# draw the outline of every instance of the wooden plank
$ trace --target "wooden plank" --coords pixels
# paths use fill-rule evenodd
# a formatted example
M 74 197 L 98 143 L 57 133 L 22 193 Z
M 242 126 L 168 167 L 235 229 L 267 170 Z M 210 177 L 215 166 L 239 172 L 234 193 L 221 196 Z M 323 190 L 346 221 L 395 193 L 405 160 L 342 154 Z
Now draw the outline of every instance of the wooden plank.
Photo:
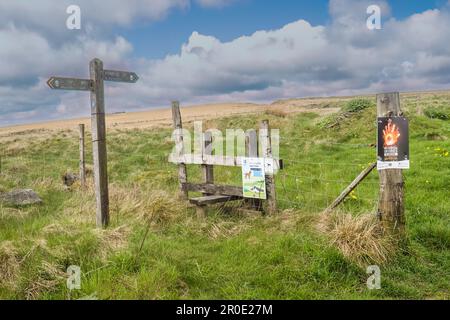
M 405 227 L 404 204 L 404 182 L 402 170 L 399 169 L 379 170 L 380 182 L 380 192 L 378 208 L 378 212 L 379 218 L 385 230 L 392 232 L 398 235 L 404 235 Z M 378 117 L 398 116 L 402 115 L 400 104 L 400 96 L 398 92 L 394 93 L 377 94 L 377 111 Z
M 184 188 L 187 181 L 187 171 L 186 162 L 178 161 L 178 174 L 180 189 L 180 197 L 186 200 L 188 199 L 188 190 Z M 182 122 L 180 107 L 179 101 L 173 101 L 172 104 L 172 109 L 173 125 L 175 130 L 181 131 L 183 127 Z M 182 134 L 177 134 L 175 142 L 179 149 L 181 154 L 184 154 L 184 140 Z
M 210 156 L 208 155 L 204 155 L 186 154 L 179 156 L 172 154 L 169 157 L 169 162 L 176 164 L 182 164 L 205 165 L 220 166 L 237 167 L 241 167 L 243 157 L 216 156 L 214 155 Z M 279 159 L 275 159 L 274 161 L 276 165 L 274 169 L 275 173 L 279 171 L 282 166 L 283 161 Z
M 202 154 L 205 155 L 211 156 L 212 154 L 213 141 L 213 137 L 211 132 L 205 132 L 204 135 L 203 151 Z M 214 167 L 210 165 L 202 165 L 202 168 L 203 180 L 205 184 L 213 184 L 214 182 Z M 208 193 L 204 193 L 204 196 L 210 195 Z
M 269 121 L 267 120 L 263 120 L 260 125 L 260 143 L 262 147 L 262 157 L 266 158 L 271 159 L 273 158 L 272 154 L 272 150 L 271 143 Z M 268 213 L 273 214 L 277 212 L 276 194 L 275 185 L 275 180 L 274 175 L 266 175 L 266 185 L 268 208 Z M 274 167 L 274 172 L 276 169 Z
M 94 169 L 94 180 L 97 206 L 96 211 L 96 219 L 98 227 L 107 227 L 109 223 L 109 198 L 108 185 L 107 162 L 106 133 L 104 95 L 103 68 L 102 60 L 94 59 L 90 63 L 90 75 L 93 82 L 93 89 L 91 92 L 91 110 L 92 132 L 93 155 Z
M 61 90 L 71 90 L 84 91 L 88 91 L 92 90 L 94 84 L 92 80 L 84 79 L 71 78 L 57 77 L 52 77 L 47 81 L 47 85 L 52 89 Z
M 86 172 L 85 151 L 85 125 L 83 124 L 79 124 L 79 151 L 80 155 L 79 166 L 79 173 L 81 186 L 83 189 L 86 188 Z
M 206 184 L 201 184 L 187 183 L 183 185 L 185 189 L 192 192 L 198 192 L 206 194 L 216 195 L 220 195 L 233 196 L 243 197 L 243 192 L 241 187 L 222 185 Z
M 230 196 L 214 195 L 210 196 L 206 196 L 197 198 L 193 198 L 188 201 L 193 204 L 199 206 L 214 205 L 212 204 L 224 203 L 232 201 L 234 201 L 242 199 L 242 198 Z
M 246 156 L 249 157 L 257 158 L 258 156 L 258 142 L 257 131 L 252 129 L 253 130 L 248 130 L 246 133 Z
M 375 169 L 377 165 L 377 163 L 373 163 L 358 175 L 358 176 L 341 194 L 325 211 L 326 213 L 330 212 L 340 205 L 355 188 Z
M 121 82 L 131 83 L 135 83 L 137 82 L 139 78 L 136 73 L 132 72 L 123 71 L 109 70 L 104 70 L 103 73 L 104 77 L 104 81 Z

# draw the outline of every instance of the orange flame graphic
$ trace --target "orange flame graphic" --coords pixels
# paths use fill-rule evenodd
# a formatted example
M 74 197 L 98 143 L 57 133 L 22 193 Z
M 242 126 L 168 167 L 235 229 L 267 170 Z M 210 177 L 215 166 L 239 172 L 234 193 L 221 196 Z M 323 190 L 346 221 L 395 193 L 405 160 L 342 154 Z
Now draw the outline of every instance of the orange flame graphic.
M 389 120 L 388 124 L 383 131 L 384 147 L 389 147 L 397 145 L 398 142 L 401 135 L 398 128 L 394 123 L 393 125 L 392 119 L 389 119 Z

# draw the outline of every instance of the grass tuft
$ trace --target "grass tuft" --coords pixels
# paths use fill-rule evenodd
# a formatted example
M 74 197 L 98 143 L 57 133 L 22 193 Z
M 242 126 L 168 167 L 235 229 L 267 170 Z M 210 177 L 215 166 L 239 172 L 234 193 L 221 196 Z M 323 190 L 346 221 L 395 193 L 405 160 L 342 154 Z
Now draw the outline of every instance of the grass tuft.
M 330 214 L 323 214 L 318 225 L 318 229 L 329 237 L 331 244 L 337 247 L 344 256 L 361 267 L 366 267 L 371 264 L 383 265 L 387 263 L 397 250 L 397 247 L 392 239 L 383 234 L 382 230 L 374 214 L 365 214 L 357 216 L 338 212 L 334 212 Z
M 14 245 L 11 241 L 5 241 L 0 244 L 0 287 L 5 287 L 14 290 L 17 286 L 17 280 L 19 273 L 20 265 L 20 261 L 18 251 Z

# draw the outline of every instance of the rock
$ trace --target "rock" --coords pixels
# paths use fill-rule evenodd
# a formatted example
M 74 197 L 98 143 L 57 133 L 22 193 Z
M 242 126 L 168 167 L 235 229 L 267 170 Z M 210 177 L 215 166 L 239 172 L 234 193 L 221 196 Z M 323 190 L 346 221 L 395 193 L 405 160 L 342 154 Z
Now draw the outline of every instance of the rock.
M 4 193 L 0 193 L 0 202 L 2 202 L 18 206 L 23 206 L 28 205 L 39 204 L 43 202 L 40 198 L 33 190 L 29 189 L 24 189 L 22 190 L 15 190 L 10 192 Z
M 63 177 L 63 181 L 64 185 L 68 187 L 72 186 L 75 182 L 79 180 L 79 177 L 76 175 L 72 173 L 66 173 Z

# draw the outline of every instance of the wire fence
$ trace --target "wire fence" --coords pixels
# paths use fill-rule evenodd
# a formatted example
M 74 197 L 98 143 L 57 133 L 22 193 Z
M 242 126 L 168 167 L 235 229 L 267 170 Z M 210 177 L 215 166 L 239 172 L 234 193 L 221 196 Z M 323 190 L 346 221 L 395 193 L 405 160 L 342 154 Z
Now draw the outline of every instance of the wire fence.
M 277 200 L 282 207 L 287 207 L 301 209 L 308 211 L 322 211 L 329 207 L 340 194 L 356 177 L 360 172 L 356 173 L 355 167 L 351 165 L 345 166 L 341 164 L 338 166 L 328 163 L 317 163 L 305 162 L 289 159 L 283 160 L 287 167 L 276 176 L 277 190 Z M 376 205 L 378 184 L 371 175 L 364 181 L 349 196 L 343 205 L 354 210 L 370 210 Z M 303 170 L 298 170 L 299 166 L 303 166 Z
M 281 156 L 285 168 L 278 172 L 275 179 L 278 205 L 282 209 L 297 209 L 308 212 L 320 212 L 328 208 L 347 186 L 366 168 L 376 160 L 376 150 L 372 143 L 343 143 L 326 139 L 314 142 L 307 139 L 290 138 L 288 143 L 281 146 Z M 64 172 L 78 173 L 79 165 L 77 139 L 74 135 L 72 144 L 65 150 L 60 150 L 36 148 L 29 151 L 0 150 L 0 189 L 28 188 L 38 181 L 49 179 L 61 182 Z M 406 202 L 411 210 L 440 214 L 449 211 L 448 201 L 442 201 L 449 180 L 449 176 L 435 174 L 449 165 L 448 151 L 435 149 L 431 142 L 429 147 L 424 147 L 436 155 L 435 162 L 413 159 L 411 163 L 411 169 L 404 172 L 406 191 Z M 112 167 L 120 165 L 130 170 L 115 170 L 124 174 L 113 173 L 110 181 L 119 181 L 125 175 L 132 175 L 134 170 L 147 166 L 148 172 L 142 178 L 150 180 L 158 176 L 162 182 L 168 182 L 167 175 L 173 176 L 169 183 L 177 185 L 176 167 L 168 163 L 166 158 L 147 154 L 146 151 L 129 167 L 130 156 L 112 148 L 108 155 Z M 345 210 L 356 212 L 373 212 L 377 206 L 379 191 L 379 178 L 377 170 L 373 170 L 344 201 L 340 206 Z M 240 168 L 234 168 L 233 174 L 228 174 L 231 168 L 217 168 L 217 183 L 225 182 L 239 185 L 241 177 Z M 91 151 L 87 148 L 88 166 L 92 159 Z M 192 177 L 196 175 L 201 179 L 200 167 L 196 166 L 196 172 Z M 434 181 L 428 175 L 431 169 L 435 173 Z M 151 169 L 159 165 L 157 174 Z M 297 144 L 294 148 L 288 144 Z M 414 188 L 414 192 L 408 191 Z

